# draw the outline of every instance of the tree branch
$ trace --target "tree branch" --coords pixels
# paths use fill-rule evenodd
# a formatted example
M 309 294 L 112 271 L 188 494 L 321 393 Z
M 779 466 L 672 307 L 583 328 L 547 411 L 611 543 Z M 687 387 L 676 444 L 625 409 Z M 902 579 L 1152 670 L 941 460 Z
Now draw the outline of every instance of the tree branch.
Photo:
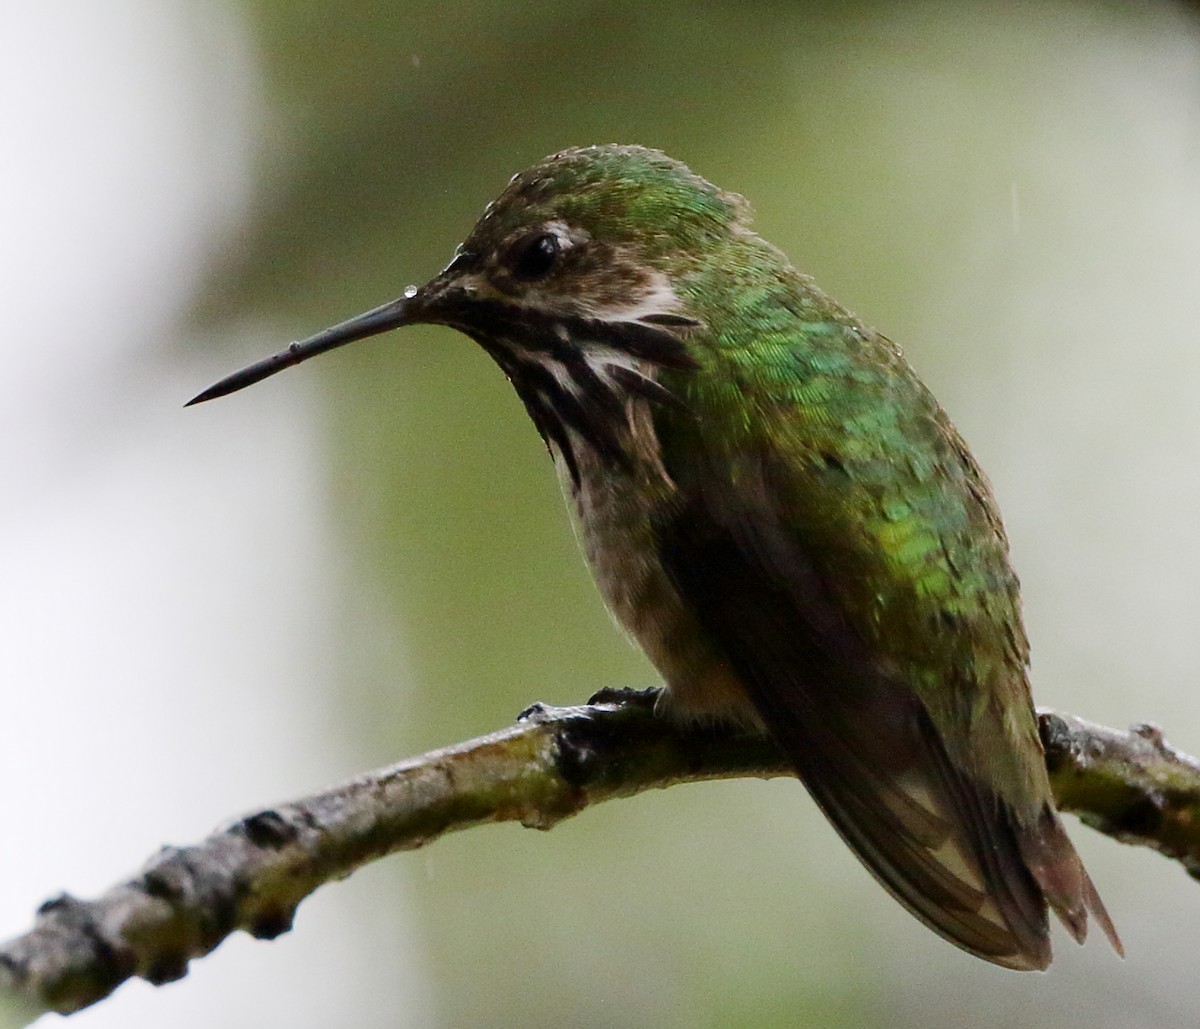
M 653 717 L 654 692 L 620 692 L 599 694 L 589 706 L 554 708 L 536 704 L 507 729 L 373 772 L 311 797 L 254 813 L 219 829 L 198 845 L 162 849 L 136 877 L 90 902 L 64 894 L 41 905 L 33 929 L 0 947 L 0 1000 L 27 1021 L 48 1010 L 69 1013 L 100 1000 L 133 975 L 158 984 L 185 976 L 189 960 L 208 953 L 237 928 L 267 940 L 289 930 L 297 904 L 319 886 L 389 853 L 422 847 L 444 834 L 486 822 L 515 821 L 544 830 L 593 804 L 683 782 L 792 774 L 770 741 L 726 728 L 686 728 Z M 1075 812 L 1090 826 L 1124 842 L 1148 846 L 1180 862 L 1200 878 L 1200 763 L 1167 747 L 1158 728 L 1142 725 L 1123 733 L 1055 712 L 1041 712 L 1040 721 L 1054 793 L 1062 810 Z

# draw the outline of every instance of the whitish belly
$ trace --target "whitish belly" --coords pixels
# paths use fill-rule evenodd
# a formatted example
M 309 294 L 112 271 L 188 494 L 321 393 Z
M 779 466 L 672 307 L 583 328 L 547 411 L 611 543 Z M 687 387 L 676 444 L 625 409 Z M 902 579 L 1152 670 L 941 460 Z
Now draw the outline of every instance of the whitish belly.
M 665 475 L 646 476 L 644 472 L 625 473 L 599 461 L 586 447 L 577 452 L 581 486 L 576 491 L 561 459 L 556 459 L 564 492 L 575 518 L 578 537 L 602 597 L 618 624 L 635 640 L 664 679 L 668 692 L 663 706 L 666 713 L 690 720 L 732 720 L 756 725 L 758 721 L 743 690 L 717 648 L 689 612 L 661 565 L 649 513 L 668 500 L 674 488 Z

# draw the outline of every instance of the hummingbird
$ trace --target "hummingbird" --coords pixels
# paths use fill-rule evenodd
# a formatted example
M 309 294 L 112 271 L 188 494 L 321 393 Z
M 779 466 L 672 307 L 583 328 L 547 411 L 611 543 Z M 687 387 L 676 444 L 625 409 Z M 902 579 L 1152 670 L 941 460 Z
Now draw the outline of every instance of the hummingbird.
M 893 343 L 838 304 L 750 227 L 749 205 L 658 150 L 603 144 L 559 151 L 513 177 L 437 276 L 388 303 L 325 330 L 223 380 L 188 403 L 221 397 L 326 350 L 416 322 L 456 328 L 482 346 L 510 380 L 553 459 L 589 565 L 608 608 L 664 678 L 656 712 L 690 722 L 729 722 L 772 738 L 842 839 L 882 885 L 926 926 L 972 955 L 1012 970 L 1046 969 L 1051 959 L 1047 910 L 1082 944 L 1092 915 L 1118 954 L 1123 951 L 1114 926 L 1055 809 L 1031 698 L 1028 644 L 1006 534 L 988 481 L 956 428 Z

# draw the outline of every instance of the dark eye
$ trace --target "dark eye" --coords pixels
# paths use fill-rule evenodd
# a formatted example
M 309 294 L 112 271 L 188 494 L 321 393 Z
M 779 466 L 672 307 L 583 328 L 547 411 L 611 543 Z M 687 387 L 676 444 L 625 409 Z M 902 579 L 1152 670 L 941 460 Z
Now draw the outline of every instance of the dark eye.
M 512 273 L 516 278 L 527 281 L 535 280 L 544 276 L 553 268 L 561 249 L 559 239 L 552 233 L 541 233 L 530 238 L 518 246 L 514 255 Z

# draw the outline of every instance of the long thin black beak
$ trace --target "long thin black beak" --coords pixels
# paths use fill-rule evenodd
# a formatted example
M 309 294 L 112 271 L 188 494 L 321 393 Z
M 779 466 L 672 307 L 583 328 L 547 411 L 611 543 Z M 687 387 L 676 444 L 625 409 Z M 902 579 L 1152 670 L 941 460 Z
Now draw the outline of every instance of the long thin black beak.
M 404 296 L 326 329 L 306 339 L 292 343 L 284 350 L 228 376 L 191 399 L 185 406 L 189 406 L 230 394 L 260 381 L 282 370 L 339 346 L 407 324 L 414 320 L 415 289 Z

